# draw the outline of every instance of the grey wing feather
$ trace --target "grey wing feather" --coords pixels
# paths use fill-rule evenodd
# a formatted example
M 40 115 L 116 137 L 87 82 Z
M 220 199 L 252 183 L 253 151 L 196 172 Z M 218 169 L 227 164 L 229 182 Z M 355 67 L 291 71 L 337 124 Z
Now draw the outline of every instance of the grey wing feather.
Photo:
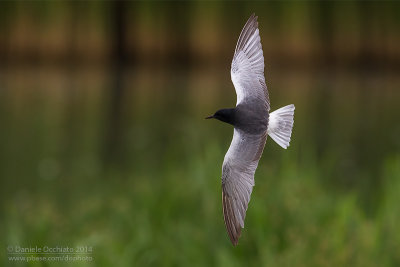
M 247 98 L 257 98 L 263 101 L 269 110 L 270 105 L 267 87 L 265 82 L 264 71 L 264 60 L 262 47 L 259 34 L 257 18 L 253 13 L 246 23 L 239 37 L 236 47 L 231 67 L 231 78 L 235 88 L 237 96 L 237 105 Z
M 222 195 L 224 219 L 227 231 L 233 245 L 237 245 L 241 232 L 241 228 L 243 228 L 248 205 L 254 184 L 254 174 L 258 165 L 258 162 L 262 154 L 267 136 L 267 133 L 256 135 L 251 135 L 243 132 L 235 128 L 232 142 L 225 156 L 222 171 Z

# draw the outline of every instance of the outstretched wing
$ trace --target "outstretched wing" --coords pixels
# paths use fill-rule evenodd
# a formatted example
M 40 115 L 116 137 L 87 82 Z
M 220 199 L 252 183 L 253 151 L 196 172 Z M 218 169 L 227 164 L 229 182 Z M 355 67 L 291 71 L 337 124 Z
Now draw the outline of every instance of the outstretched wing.
M 225 156 L 222 171 L 222 195 L 224 219 L 226 228 L 231 241 L 233 245 L 237 245 L 241 230 L 244 226 L 244 222 L 248 205 L 254 184 L 254 174 L 258 165 L 259 160 L 262 154 L 267 136 L 266 132 L 259 135 L 251 135 L 235 128 L 231 144 Z
M 264 76 L 264 60 L 262 47 L 259 34 L 257 16 L 253 13 L 246 23 L 239 37 L 236 47 L 231 67 L 231 78 L 235 88 L 237 96 L 237 105 L 247 98 L 257 98 L 263 101 L 267 107 L 268 112 L 270 105 L 269 98 Z

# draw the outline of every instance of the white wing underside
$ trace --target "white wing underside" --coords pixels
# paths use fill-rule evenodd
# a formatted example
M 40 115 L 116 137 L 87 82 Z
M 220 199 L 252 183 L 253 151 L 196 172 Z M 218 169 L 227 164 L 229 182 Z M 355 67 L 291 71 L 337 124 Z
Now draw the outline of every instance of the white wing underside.
M 254 184 L 254 174 L 258 165 L 259 160 L 263 151 L 267 135 L 266 133 L 258 135 L 253 135 L 247 134 L 235 128 L 233 138 L 230 146 L 225 156 L 222 171 L 222 185 L 223 207 L 225 224 L 232 243 L 236 245 L 242 229 L 244 226 L 244 222 L 248 205 Z
M 253 14 L 246 23 L 240 35 L 235 51 L 231 67 L 231 79 L 235 88 L 237 96 L 237 105 L 242 102 L 247 98 L 257 98 L 266 103 L 269 112 L 269 99 L 264 74 L 264 60 L 262 47 L 259 34 L 257 18 Z

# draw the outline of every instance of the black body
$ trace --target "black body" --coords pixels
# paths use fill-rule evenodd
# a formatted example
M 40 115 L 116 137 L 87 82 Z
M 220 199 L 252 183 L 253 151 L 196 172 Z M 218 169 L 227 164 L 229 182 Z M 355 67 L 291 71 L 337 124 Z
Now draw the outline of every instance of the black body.
M 267 108 L 264 103 L 258 100 L 252 101 L 246 101 L 244 104 L 240 103 L 236 108 L 222 109 L 218 110 L 213 116 L 207 118 L 214 118 L 232 125 L 236 128 L 250 134 L 258 134 L 263 133 L 267 130 L 268 126 L 269 118 L 269 113 Z

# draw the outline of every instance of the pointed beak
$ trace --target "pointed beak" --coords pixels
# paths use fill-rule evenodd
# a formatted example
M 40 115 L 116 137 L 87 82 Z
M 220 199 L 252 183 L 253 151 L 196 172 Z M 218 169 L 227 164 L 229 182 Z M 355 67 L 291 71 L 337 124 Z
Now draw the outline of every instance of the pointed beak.
M 211 119 L 215 117 L 212 115 L 205 118 L 206 119 Z

